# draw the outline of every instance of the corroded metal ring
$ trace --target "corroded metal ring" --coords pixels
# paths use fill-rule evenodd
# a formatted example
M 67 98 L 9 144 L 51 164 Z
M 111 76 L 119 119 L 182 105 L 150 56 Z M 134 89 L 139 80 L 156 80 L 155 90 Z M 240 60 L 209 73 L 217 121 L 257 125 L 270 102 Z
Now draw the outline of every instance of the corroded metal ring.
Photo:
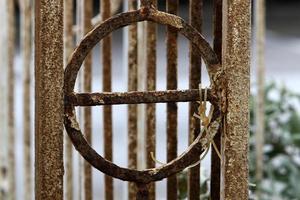
M 75 109 L 73 104 L 68 100 L 68 96 L 72 96 L 74 93 L 74 87 L 78 72 L 85 58 L 95 45 L 110 33 L 118 29 L 136 22 L 147 21 L 152 21 L 157 23 L 174 27 L 197 47 L 203 59 L 206 64 L 209 75 L 212 81 L 215 74 L 221 69 L 217 56 L 209 45 L 209 44 L 198 31 L 188 24 L 180 17 L 156 10 L 152 8 L 143 7 L 139 10 L 119 14 L 103 22 L 87 34 L 73 53 L 69 62 L 65 70 L 64 88 L 65 102 L 65 109 L 64 122 L 66 130 L 72 142 L 81 155 L 94 167 L 107 175 L 126 181 L 128 181 L 145 184 L 163 179 L 184 170 L 185 168 L 199 160 L 199 156 L 204 150 L 201 138 L 206 137 L 206 132 L 200 137 L 199 135 L 195 140 L 182 155 L 170 162 L 157 168 L 142 170 L 141 171 L 133 169 L 123 168 L 107 160 L 98 154 L 88 143 L 85 139 L 76 120 Z M 213 118 L 212 124 L 220 119 L 217 117 Z M 215 116 L 219 115 L 219 109 L 215 109 Z

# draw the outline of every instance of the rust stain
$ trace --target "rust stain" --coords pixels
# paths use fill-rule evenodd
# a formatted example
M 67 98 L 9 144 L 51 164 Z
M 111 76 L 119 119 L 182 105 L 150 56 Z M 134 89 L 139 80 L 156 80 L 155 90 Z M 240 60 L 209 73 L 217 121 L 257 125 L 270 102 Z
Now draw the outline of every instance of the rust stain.
M 73 49 L 73 35 L 74 37 L 73 30 L 73 11 L 74 9 L 73 0 L 66 0 L 64 4 L 64 46 L 65 50 L 64 55 L 64 63 L 65 67 L 71 54 Z M 66 200 L 73 200 L 73 186 L 74 188 L 73 179 L 73 148 L 70 139 L 66 133 L 65 136 L 65 169 L 66 173 L 65 184 L 65 196 Z
M 91 22 L 93 15 L 93 1 L 91 0 L 85 0 L 83 6 L 83 18 L 82 29 L 84 34 L 87 34 L 92 28 L 93 27 Z M 92 82 L 92 53 L 89 53 L 86 58 L 84 63 L 83 80 L 83 88 L 85 92 L 91 92 Z M 92 170 L 91 166 L 88 162 L 84 162 L 84 173 L 83 180 L 85 199 L 88 200 L 92 200 L 93 191 L 92 188 Z M 91 144 L 92 140 L 92 124 L 91 107 L 86 107 L 83 109 L 84 125 L 84 131 L 87 142 Z
M 63 0 L 57 0 L 49 1 L 47 0 L 42 0 L 35 3 L 36 8 L 35 23 L 35 71 L 36 75 L 35 80 L 35 93 L 36 95 L 35 114 L 35 183 L 36 199 L 41 200 L 63 199 L 63 177 L 64 173 L 63 162 L 63 88 L 63 14 Z
M 157 38 L 156 34 L 157 29 L 157 25 L 153 22 L 148 21 L 146 30 L 147 34 L 146 49 L 146 54 L 147 58 L 146 63 L 146 68 L 147 72 L 146 79 L 146 88 L 148 91 L 152 91 L 156 89 L 156 44 Z M 155 151 L 156 141 L 156 104 L 146 104 L 146 124 L 145 128 L 146 136 L 146 168 L 155 168 L 155 163 L 151 157 L 151 151 L 155 157 L 156 149 Z M 149 195 L 148 200 L 155 200 L 155 183 L 151 183 L 149 186 Z M 156 0 L 149 1 L 151 4 L 156 6 L 157 2 Z
M 224 78 L 218 58 L 207 42 L 201 34 L 179 17 L 155 10 L 155 5 L 147 8 L 149 11 L 149 15 L 144 16 L 140 10 L 127 12 L 113 17 L 105 21 L 87 34 L 80 44 L 75 50 L 65 71 L 65 80 L 64 84 L 65 100 L 65 127 L 75 147 L 86 160 L 93 166 L 104 173 L 108 176 L 131 182 L 137 183 L 139 188 L 136 193 L 139 197 L 139 192 L 146 194 L 148 199 L 154 199 L 155 195 L 154 182 L 172 176 L 198 161 L 200 155 L 206 148 L 202 146 L 208 142 L 216 133 L 222 119 L 222 111 L 219 104 L 223 99 L 221 95 L 223 91 L 222 79 Z M 155 164 L 151 157 L 151 152 L 155 153 L 155 107 L 154 103 L 159 100 L 163 100 L 172 104 L 181 98 L 180 92 L 187 95 L 181 99 L 194 98 L 193 94 L 200 95 L 198 90 L 177 91 L 155 92 L 156 56 L 155 46 L 156 36 L 156 28 L 154 23 L 160 23 L 171 26 L 190 40 L 206 62 L 209 74 L 212 81 L 210 96 L 214 106 L 211 122 L 208 125 L 208 131 L 196 137 L 193 142 L 185 152 L 178 157 L 173 159 L 168 163 L 159 167 L 155 168 Z M 89 94 L 73 94 L 74 86 L 78 72 L 83 61 L 95 45 L 101 40 L 110 35 L 111 32 L 117 29 L 130 24 L 145 20 L 148 21 L 147 30 L 147 92 L 142 92 L 114 93 L 108 92 Z M 142 170 L 123 168 L 116 165 L 95 152 L 82 134 L 80 129 L 72 127 L 76 119 L 74 113 L 75 102 L 85 105 L 101 105 L 102 101 L 106 106 L 117 103 L 121 104 L 124 99 L 128 102 L 134 104 L 145 101 L 149 101 L 147 105 L 147 164 L 148 169 Z M 183 28 L 179 28 L 172 23 L 179 20 Z M 131 98 L 135 95 L 139 94 L 139 99 Z M 173 82 L 167 87 L 172 87 Z M 113 141 L 106 140 L 110 143 Z M 107 152 L 104 153 L 106 158 Z M 174 42 L 174 39 L 169 40 Z M 103 73 L 106 75 L 110 73 Z
M 250 0 L 245 1 L 233 0 L 232 1 L 224 0 L 223 29 L 223 55 L 222 62 L 226 76 L 227 86 L 227 111 L 225 123 L 226 131 L 226 138 L 229 139 L 222 138 L 222 153 L 224 157 L 222 165 L 222 186 L 221 199 L 231 200 L 232 199 L 248 199 L 248 149 L 249 119 L 249 108 L 250 78 L 250 55 L 251 9 L 251 4 Z
M 120 93 L 122 92 L 114 92 L 92 93 L 77 93 L 79 94 L 73 93 L 66 96 L 68 102 L 72 103 L 75 106 L 88 106 L 107 105 L 130 104 L 139 104 L 143 103 L 147 104 L 152 103 L 163 103 L 180 102 L 199 101 L 199 89 L 192 89 L 188 90 L 178 90 L 156 91 L 146 91 L 142 92 L 136 91 Z M 208 93 L 208 99 L 211 103 L 216 104 L 218 99 L 211 95 L 211 91 L 209 88 Z M 204 94 L 204 88 L 201 93 Z
M 166 40 L 167 52 L 167 90 L 173 90 L 177 89 L 177 71 L 178 49 L 177 45 L 178 33 L 176 28 L 167 25 L 167 36 Z M 177 157 L 177 105 L 176 101 L 171 103 L 167 103 L 167 162 L 171 161 Z M 173 175 L 167 179 L 167 200 L 177 199 L 177 176 Z M 176 15 L 178 11 L 178 0 L 174 1 L 175 0 L 167 0 L 166 4 L 166 8 L 168 13 Z
M 201 83 L 201 56 L 196 46 L 190 41 L 190 68 L 189 81 L 190 79 L 189 85 L 190 89 L 194 89 L 198 88 L 198 84 Z M 201 33 L 202 29 L 203 13 L 203 0 L 190 0 L 189 11 L 189 15 L 191 26 Z M 200 198 L 200 164 L 199 166 L 194 167 L 189 170 L 188 177 L 188 195 L 189 199 L 195 199 L 195 200 Z M 189 131 L 190 129 L 189 138 L 189 145 L 193 142 L 200 132 L 200 121 L 193 117 L 193 113 L 197 112 L 198 108 L 198 104 L 195 102 L 191 102 L 189 106 Z
M 129 26 L 128 38 L 129 42 L 128 53 L 128 91 L 137 91 L 138 87 L 138 65 L 137 67 L 138 61 L 138 29 L 136 23 Z M 137 114 L 138 110 L 137 109 L 137 105 L 128 105 L 128 168 L 137 169 L 137 145 L 138 123 Z M 137 191 L 136 190 L 136 185 L 133 183 L 128 183 L 128 199 L 135 199 Z M 129 10 L 137 10 L 137 0 L 128 1 Z
M 102 55 L 103 77 L 103 92 L 111 92 L 111 80 L 112 74 L 111 76 L 112 60 L 112 39 L 110 33 L 102 40 Z M 103 111 L 103 115 L 104 121 L 103 120 L 104 128 L 104 152 L 106 160 L 112 161 L 113 157 L 113 152 L 112 148 L 113 144 L 113 138 L 112 133 L 113 135 L 112 124 L 112 107 L 109 105 L 104 107 Z M 113 200 L 113 181 L 112 177 L 105 175 L 105 200 Z M 111 15 L 111 4 L 110 0 L 102 0 L 100 8 L 101 12 L 102 19 L 104 20 L 108 19 Z
M 222 13 L 223 15 L 222 8 L 222 0 L 213 0 L 213 16 L 214 40 L 213 44 L 214 50 L 217 55 L 219 60 L 222 60 Z M 218 200 L 220 199 L 220 195 L 221 171 L 221 161 L 215 149 L 213 148 L 212 147 L 211 160 L 211 191 L 215 191 L 211 193 L 211 199 L 214 200 Z M 221 128 L 216 135 L 214 139 L 214 143 L 215 143 L 217 149 L 220 151 L 221 147 L 221 135 L 224 130 Z

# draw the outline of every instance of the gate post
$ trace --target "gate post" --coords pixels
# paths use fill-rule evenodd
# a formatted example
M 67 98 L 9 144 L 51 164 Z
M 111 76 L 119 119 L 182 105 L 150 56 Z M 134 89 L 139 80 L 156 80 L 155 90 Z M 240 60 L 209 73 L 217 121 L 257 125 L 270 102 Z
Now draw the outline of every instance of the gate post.
M 249 124 L 249 106 L 250 84 L 250 58 L 251 6 L 250 0 L 241 1 L 239 0 L 224 0 L 223 7 L 223 53 L 222 64 L 226 73 L 227 85 L 227 114 L 225 118 L 224 129 L 225 131 L 222 138 L 222 155 L 223 159 L 221 173 L 222 180 L 221 189 L 221 199 L 233 199 L 248 200 L 248 146 Z
M 35 72 L 35 160 L 35 199 L 39 200 L 41 199 L 46 200 L 50 199 L 63 200 L 63 173 L 64 175 L 63 163 L 63 77 L 63 0 L 41 0 L 35 2 Z

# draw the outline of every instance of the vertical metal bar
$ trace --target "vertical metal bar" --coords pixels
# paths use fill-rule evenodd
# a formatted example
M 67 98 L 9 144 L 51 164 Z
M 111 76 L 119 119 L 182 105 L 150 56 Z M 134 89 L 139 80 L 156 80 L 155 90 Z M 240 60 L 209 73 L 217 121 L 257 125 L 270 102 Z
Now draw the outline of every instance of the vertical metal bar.
M 213 26 L 214 40 L 213 42 L 214 50 L 218 57 L 221 62 L 222 58 L 222 0 L 213 0 Z M 221 179 L 220 175 L 221 165 L 221 161 L 217 153 L 214 148 L 212 148 L 211 161 L 211 192 L 210 192 L 212 200 L 219 200 L 220 198 L 220 183 Z M 219 131 L 214 138 L 214 143 L 215 141 L 216 146 L 220 151 L 221 147 L 221 131 L 223 130 L 219 130 Z
M 14 105 L 15 97 L 14 99 L 15 83 L 14 66 L 15 44 L 15 2 L 13 1 L 7 1 L 8 25 L 8 50 L 7 48 L 8 63 L 8 118 L 8 173 L 9 188 L 8 197 L 10 199 L 15 199 L 16 187 L 15 178 L 15 109 Z
M 152 22 L 147 22 L 147 45 L 146 49 L 147 61 L 146 65 L 147 69 L 146 88 L 148 90 L 156 90 L 156 24 Z M 146 107 L 146 167 L 151 168 L 155 167 L 155 163 L 152 159 L 151 152 L 155 155 L 156 132 L 156 104 L 147 104 Z M 149 186 L 149 200 L 155 199 L 155 183 L 151 183 Z M 157 6 L 157 0 L 153 1 L 153 6 Z
M 73 0 L 66 0 L 64 4 L 64 46 L 65 50 L 64 55 L 64 66 L 66 66 L 68 62 L 68 59 L 72 52 L 73 46 L 73 11 L 74 9 Z M 74 186 L 73 179 L 73 154 L 72 150 L 73 150 L 72 144 L 67 134 L 65 134 L 65 169 L 66 173 L 65 182 L 66 188 L 65 192 L 65 196 L 66 200 L 73 200 L 73 190 Z
M 265 31 L 266 26 L 265 21 L 265 0 L 255 0 L 256 32 L 256 45 L 257 51 L 256 49 L 257 61 L 257 85 L 258 91 L 257 95 L 256 112 L 256 124 L 257 128 L 255 136 L 256 140 L 256 179 L 257 187 L 256 194 L 258 199 L 261 199 L 261 184 L 263 177 L 263 149 L 264 143 L 265 121 L 265 104 L 264 100 L 265 94 L 264 88 L 265 88 Z
M 23 64 L 24 83 L 23 84 L 23 115 L 24 137 L 24 200 L 32 200 L 32 169 L 31 165 L 32 161 L 31 154 L 31 103 L 30 99 L 31 95 L 31 91 L 30 87 L 31 81 L 31 57 L 32 59 L 31 52 L 32 48 L 31 31 L 32 25 L 31 21 L 32 13 L 32 5 L 29 0 L 25 0 L 20 2 L 21 12 L 21 35 Z
M 138 80 L 137 71 L 138 54 L 137 27 L 137 23 L 129 26 L 129 30 L 128 35 L 129 39 L 128 56 L 128 91 L 137 91 L 137 78 Z M 128 167 L 135 169 L 137 168 L 137 127 L 137 105 L 128 105 Z M 136 185 L 133 183 L 128 183 L 128 199 L 134 199 L 136 194 Z M 137 0 L 128 0 L 128 6 L 129 10 L 137 10 Z
M 140 3 L 141 1 L 141 6 L 143 6 L 147 7 L 148 6 L 157 4 L 157 0 L 141 0 Z
M 137 24 L 138 28 L 138 91 L 142 91 L 146 90 L 146 72 L 145 74 L 146 68 L 146 63 L 147 57 L 146 53 L 147 33 L 146 35 L 147 29 L 147 22 L 142 22 Z M 145 104 L 139 104 L 138 107 L 138 140 L 137 146 L 138 148 L 137 161 L 137 165 L 138 169 L 145 169 L 146 167 L 146 147 L 145 149 L 146 143 L 146 114 Z
M 168 26 L 167 29 L 167 37 L 166 41 L 167 49 L 167 90 L 173 90 L 177 89 L 177 71 L 178 49 L 177 44 L 178 34 L 177 30 L 173 28 Z M 167 161 L 169 162 L 177 157 L 177 103 L 168 103 L 167 106 Z M 177 175 L 173 175 L 167 179 L 167 200 L 177 200 Z M 178 0 L 166 0 L 166 6 L 167 12 L 176 15 L 178 11 Z
M 189 77 L 190 81 L 189 84 L 190 89 L 194 89 L 198 88 L 198 85 L 201 81 L 201 58 L 196 49 L 195 45 L 190 44 L 190 72 Z M 200 198 L 200 164 L 189 170 L 188 177 L 188 195 L 189 199 L 195 200 Z M 190 19 L 190 23 L 197 31 L 201 32 L 202 30 L 203 0 L 190 0 L 190 5 L 189 11 Z M 191 102 L 189 109 L 189 128 L 190 132 L 189 139 L 189 143 L 191 144 L 200 132 L 200 124 L 199 120 L 193 117 L 193 113 L 197 112 L 198 106 L 197 102 Z
M 103 73 L 103 91 L 107 92 L 111 91 L 111 79 L 112 75 L 111 73 L 112 63 L 111 59 L 112 53 L 112 40 L 111 35 L 110 35 L 103 39 L 102 44 L 102 51 Z M 110 106 L 104 106 L 104 141 L 104 150 L 105 158 L 108 160 L 112 161 L 113 157 L 112 152 L 113 141 L 112 132 L 112 107 Z M 113 180 L 110 176 L 105 176 L 105 200 L 109 200 L 113 199 Z M 101 3 L 101 10 L 102 20 L 105 20 L 111 16 L 111 4 L 109 0 L 102 0 Z
M 221 199 L 229 200 L 230 199 L 248 199 L 248 159 L 249 111 L 250 79 L 250 46 L 251 24 L 251 1 L 249 0 L 244 1 L 236 0 L 223 0 L 223 36 L 222 49 L 223 53 L 222 58 L 222 64 L 225 68 L 226 79 L 227 112 L 224 125 L 226 137 L 222 137 L 222 158 L 221 175 L 222 179 L 221 188 Z
M 137 184 L 137 189 L 136 198 L 134 199 L 139 200 L 149 200 L 149 192 L 148 185 L 144 184 Z
M 83 16 L 84 0 L 76 0 L 76 43 L 78 44 L 81 40 L 83 36 L 83 29 L 82 31 L 83 25 Z M 79 153 L 78 156 L 78 193 L 77 195 L 79 200 L 83 198 L 83 164 L 84 160 Z M 83 75 L 82 71 L 79 71 L 78 78 L 78 84 L 77 86 L 79 91 L 82 91 L 83 79 Z M 83 118 L 82 114 L 83 108 L 79 108 L 78 111 L 78 116 L 80 125 L 81 124 L 83 120 Z
M 63 200 L 63 176 L 64 172 L 63 163 L 63 79 L 63 0 L 57 0 L 49 1 L 47 0 L 35 1 L 36 10 L 35 21 L 35 96 L 35 146 L 35 175 L 36 179 L 35 181 L 36 199 L 50 200 L 54 199 L 59 200 Z
M 6 199 L 8 191 L 7 192 L 7 187 L 5 183 L 7 183 L 7 146 L 8 146 L 7 142 L 8 128 L 7 124 L 8 124 L 7 120 L 8 107 L 7 109 L 8 100 L 7 96 L 8 92 L 7 82 L 8 76 L 7 48 L 8 24 L 7 15 L 8 15 L 6 6 L 7 1 L 0 1 L 0 11 L 1 15 L 0 26 L 2 27 L 2 31 L 0 31 L 0 40 L 1 44 L 0 53 L 0 58 L 1 62 L 0 69 L 1 70 L 0 77 L 0 105 L 4 105 L 0 111 L 0 168 L 0 199 Z
M 93 1 L 91 0 L 85 0 L 83 6 L 83 25 L 82 23 L 83 28 L 82 29 L 84 34 L 88 33 L 92 28 L 91 20 L 93 16 Z M 90 164 L 88 162 L 84 161 L 84 194 L 86 200 L 91 200 L 92 198 L 93 193 L 92 186 L 92 168 Z M 84 63 L 83 82 L 84 91 L 87 92 L 91 92 L 92 82 L 91 76 L 92 72 L 92 52 L 88 54 L 88 55 L 85 59 Z M 83 109 L 84 123 L 84 131 L 86 140 L 91 144 L 92 142 L 92 127 L 91 107 L 86 107 Z

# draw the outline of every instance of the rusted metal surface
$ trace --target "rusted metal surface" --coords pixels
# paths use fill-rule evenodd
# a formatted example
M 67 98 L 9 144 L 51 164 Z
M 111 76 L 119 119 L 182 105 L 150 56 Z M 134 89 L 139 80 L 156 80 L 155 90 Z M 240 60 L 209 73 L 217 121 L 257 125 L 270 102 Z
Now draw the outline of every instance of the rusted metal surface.
M 197 50 L 197 47 L 190 41 L 190 60 L 189 81 L 190 79 L 189 85 L 190 89 L 194 89 L 198 88 L 199 83 L 201 83 L 201 56 Z M 200 199 L 200 164 L 189 170 L 188 177 L 188 198 L 192 200 Z M 201 33 L 202 29 L 203 7 L 203 0 L 190 0 L 189 11 L 190 24 L 199 32 Z M 199 104 L 195 102 L 191 102 L 189 106 L 189 145 L 193 142 L 200 132 L 200 122 L 197 118 L 193 117 L 193 113 L 197 112 Z
M 137 91 L 123 93 L 117 92 L 92 93 L 73 93 L 66 96 L 67 101 L 71 103 L 75 106 L 85 106 L 108 105 L 128 104 L 155 103 L 181 102 L 199 101 L 199 89 L 192 89 L 190 90 L 178 90 L 156 91 L 147 91 L 143 92 Z M 216 99 L 210 94 L 210 90 L 208 90 L 208 101 L 216 102 Z M 201 93 L 204 94 L 204 88 Z
M 66 104 L 65 109 L 65 123 L 66 129 L 73 143 L 76 148 L 87 161 L 97 169 L 108 175 L 121 180 L 147 184 L 151 182 L 158 181 L 175 174 L 181 171 L 193 163 L 198 162 L 200 154 L 204 151 L 203 145 L 207 145 L 207 138 L 209 133 L 216 134 L 216 132 L 219 127 L 220 122 L 219 111 L 217 108 L 213 115 L 216 116 L 211 124 L 208 129 L 209 132 L 207 133 L 205 131 L 202 136 L 203 137 L 198 136 L 190 147 L 182 154 L 178 157 L 172 161 L 160 167 L 153 169 L 139 170 L 123 168 L 116 165 L 105 159 L 101 156 L 94 150 L 91 147 L 87 142 L 82 134 L 78 124 L 75 120 L 74 106 Z
M 32 5 L 29 0 L 20 1 L 21 19 L 21 32 L 22 30 L 21 39 L 21 47 L 23 63 L 23 72 L 24 76 L 23 81 L 23 114 L 24 136 L 24 167 L 24 200 L 31 200 L 33 196 L 32 193 L 33 184 L 32 177 L 33 177 L 31 164 L 32 166 L 31 146 L 32 148 L 31 135 L 31 98 L 30 100 L 31 94 L 31 62 L 32 56 L 31 52 L 32 48 L 32 42 L 31 37 L 32 31 L 32 25 L 31 21 L 32 13 Z
M 92 71 L 92 52 L 87 55 L 87 56 L 84 62 L 83 83 L 83 88 L 85 92 L 91 92 L 92 86 L 92 81 L 91 77 Z M 91 0 L 85 0 L 83 6 L 83 25 L 82 29 L 84 34 L 88 33 L 92 28 L 91 20 L 93 16 L 93 1 Z M 87 162 L 85 160 L 84 165 L 84 195 L 86 200 L 92 200 L 93 191 L 92 188 L 92 170 L 91 165 Z M 85 107 L 83 111 L 84 121 L 84 131 L 86 140 L 91 144 L 92 142 L 92 124 L 91 107 Z
M 180 17 L 158 11 L 151 9 L 140 9 L 142 10 L 133 11 L 116 15 L 105 21 L 100 25 L 98 26 L 83 39 L 78 47 L 74 52 L 71 59 L 65 72 L 66 79 L 70 81 L 66 86 L 65 90 L 69 92 L 67 94 L 72 92 L 75 82 L 77 74 L 84 59 L 92 48 L 104 37 L 113 31 L 133 23 L 148 20 L 150 20 L 160 24 L 173 26 L 178 29 L 178 31 L 195 44 L 206 62 L 208 71 L 212 78 L 217 73 L 220 68 L 219 60 L 216 55 L 202 35 L 193 28 L 182 19 Z
M 112 39 L 109 33 L 102 41 L 102 55 L 103 77 L 103 92 L 111 92 L 111 73 L 112 63 L 111 59 L 112 55 Z M 103 119 L 104 118 L 103 124 L 104 126 L 104 153 L 106 159 L 112 161 L 113 157 L 112 153 L 113 153 L 112 146 L 113 148 L 112 125 L 112 106 L 108 105 L 104 107 Z M 112 177 L 105 175 L 105 200 L 113 200 L 113 181 Z M 101 0 L 101 15 L 103 20 L 108 19 L 111 15 L 111 5 L 110 0 Z
M 124 180 L 143 183 L 147 183 L 155 180 L 159 180 L 165 177 L 169 176 L 182 170 L 189 165 L 197 160 L 202 148 L 201 146 L 200 137 L 197 138 L 189 149 L 182 155 L 171 162 L 155 170 L 152 169 L 141 171 L 130 169 L 121 168 L 104 159 L 90 147 L 82 135 L 78 125 L 75 120 L 74 106 L 65 99 L 65 124 L 68 131 L 67 131 L 78 151 L 94 166 L 101 171 L 111 176 Z M 87 35 L 75 51 L 65 71 L 65 78 L 64 93 L 68 96 L 73 93 L 74 85 L 76 80 L 76 76 L 83 60 L 92 47 L 105 36 L 109 33 L 118 28 L 141 20 L 139 17 L 144 15 L 144 11 L 139 10 L 133 12 L 123 13 L 104 22 Z M 207 66 L 215 69 L 208 70 L 213 81 L 217 81 L 221 75 L 220 71 L 220 65 L 214 53 L 209 46 L 197 32 L 195 32 L 186 23 L 182 31 L 187 37 L 194 36 L 194 44 L 198 46 L 200 52 L 200 50 L 208 49 L 208 52 L 203 52 L 203 59 L 207 62 Z M 149 19 L 161 22 L 163 20 L 158 20 L 157 16 L 166 16 L 168 25 L 173 25 L 175 21 L 180 18 L 168 14 L 153 10 L 154 13 L 149 12 Z M 215 90 L 214 97 L 218 91 L 219 87 L 214 87 Z M 208 45 L 208 46 L 203 48 L 201 45 Z M 117 175 L 113 172 L 117 170 Z M 205 137 L 205 132 L 202 137 Z M 137 176 L 138 173 L 142 176 Z
M 39 200 L 63 200 L 63 176 L 64 172 L 63 163 L 63 89 L 63 23 L 63 0 L 57 0 L 49 1 L 47 0 L 35 1 L 36 10 L 35 17 L 35 93 L 35 180 L 35 198 Z
M 147 36 L 146 47 L 146 90 L 151 91 L 156 90 L 156 42 L 157 38 L 156 34 L 157 28 L 155 23 L 148 21 L 146 31 Z M 156 147 L 156 104 L 146 104 L 146 122 L 145 126 L 146 144 L 146 168 L 155 168 L 155 161 L 151 158 L 151 152 L 155 158 L 156 151 L 155 147 Z M 149 190 L 149 194 L 148 199 L 153 200 L 155 199 L 155 183 L 151 183 L 148 188 Z M 157 2 L 155 1 L 147 1 L 152 4 L 146 6 L 156 6 Z
M 157 2 L 157 0 L 140 0 L 142 8 L 143 7 L 147 7 L 156 6 Z
M 167 26 L 167 37 L 166 41 L 167 49 L 167 90 L 173 90 L 177 89 L 177 70 L 178 50 L 177 43 L 178 35 L 177 30 L 172 27 Z M 167 162 L 171 161 L 177 157 L 177 105 L 174 101 L 173 103 L 167 103 Z M 177 176 L 175 175 L 167 178 L 167 199 L 171 200 L 173 199 L 177 200 Z M 178 10 L 178 0 L 166 0 L 166 8 L 167 12 L 176 15 Z
M 15 89 L 15 76 L 14 72 L 15 64 L 14 66 L 15 46 L 15 29 L 16 25 L 15 20 L 15 1 L 7 1 L 7 12 L 8 36 L 7 40 L 8 44 L 7 52 L 8 68 L 8 111 L 7 115 L 8 115 L 8 168 L 8 199 L 15 199 L 16 188 L 16 184 L 15 179 L 16 179 L 15 172 L 15 105 L 14 107 L 15 97 L 14 93 Z
M 146 184 L 137 184 L 137 187 L 136 200 L 148 200 L 149 198 L 149 191 L 148 187 L 150 187 Z
M 213 44 L 214 50 L 220 60 L 222 60 L 222 0 L 213 0 L 213 27 L 214 37 Z M 211 187 L 210 185 L 211 190 L 210 195 L 211 193 L 211 199 L 214 200 L 219 200 L 220 198 L 220 185 L 221 179 L 220 175 L 221 167 L 221 161 L 215 149 L 213 148 L 212 147 L 211 154 Z M 218 133 L 216 135 L 214 139 L 215 144 L 219 151 L 220 151 L 221 147 L 221 134 L 222 130 L 220 129 Z
M 65 50 L 64 55 L 64 61 L 65 61 L 64 65 L 65 67 L 68 62 L 68 60 L 72 52 L 73 48 L 73 35 L 74 37 L 73 30 L 73 11 L 74 9 L 73 0 L 66 0 L 64 4 L 64 46 Z M 65 196 L 66 200 L 73 200 L 73 190 L 74 186 L 73 181 L 73 149 L 72 144 L 69 138 L 66 133 L 65 138 L 65 175 Z
M 76 148 L 87 161 L 97 169 L 112 177 L 145 185 L 171 176 L 181 171 L 190 165 L 198 161 L 200 154 L 204 151 L 204 147 L 208 144 L 209 138 L 214 136 L 218 130 L 222 117 L 222 113 L 218 106 L 221 101 L 220 95 L 223 91 L 221 84 L 223 74 L 220 70 L 220 65 L 217 57 L 203 37 L 193 28 L 178 17 L 173 15 L 158 11 L 153 7 L 144 7 L 140 10 L 124 13 L 105 21 L 91 32 L 87 34 L 80 44 L 75 50 L 69 63 L 65 71 L 65 83 L 64 87 L 65 99 L 65 125 L 67 132 Z M 212 89 L 211 93 L 212 99 L 216 99 L 212 120 L 208 127 L 208 132 L 204 131 L 201 137 L 199 135 L 188 149 L 182 155 L 168 163 L 157 168 L 152 168 L 144 170 L 129 169 L 120 167 L 105 159 L 94 150 L 90 146 L 83 136 L 76 120 L 74 106 L 70 101 L 70 96 L 72 96 L 77 74 L 83 61 L 86 56 L 97 43 L 113 31 L 130 24 L 146 20 L 171 26 L 192 41 L 202 55 L 205 62 L 206 62 L 209 74 L 212 81 Z M 152 81 L 152 85 L 148 85 L 148 89 L 156 85 Z M 151 190 L 149 187 L 149 194 L 148 198 L 151 199 Z
M 129 46 L 128 47 L 128 91 L 137 91 L 138 89 L 137 83 L 138 81 L 138 39 L 137 24 L 133 24 L 129 26 L 128 33 Z M 137 169 L 137 137 L 138 139 L 137 131 L 138 127 L 137 120 L 137 105 L 128 105 L 128 168 Z M 136 185 L 133 183 L 128 183 L 128 198 L 133 200 L 136 196 Z M 137 0 L 128 0 L 128 6 L 129 10 L 137 10 Z
M 250 84 L 250 45 L 251 23 L 251 1 L 249 0 L 244 1 L 234 0 L 225 0 L 223 7 L 223 18 L 223 47 L 222 64 L 224 68 L 226 76 L 226 80 L 225 87 L 227 88 L 226 92 L 221 96 L 226 96 L 227 102 L 227 107 L 224 126 L 225 126 L 226 138 L 222 136 L 222 151 L 223 159 L 221 173 L 222 180 L 221 187 L 221 199 L 229 200 L 230 199 L 248 199 L 248 145 L 249 123 L 249 106 Z

